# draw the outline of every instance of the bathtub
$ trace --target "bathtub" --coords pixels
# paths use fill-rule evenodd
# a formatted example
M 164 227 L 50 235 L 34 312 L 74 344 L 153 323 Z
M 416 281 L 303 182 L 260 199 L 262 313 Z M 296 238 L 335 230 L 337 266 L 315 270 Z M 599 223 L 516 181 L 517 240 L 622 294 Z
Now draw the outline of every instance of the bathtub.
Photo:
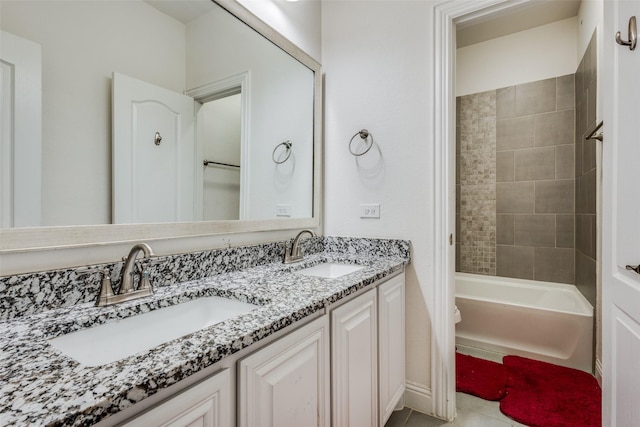
M 491 353 L 516 355 L 592 372 L 593 344 L 593 308 L 583 295 L 573 285 L 461 273 L 456 273 L 456 304 L 463 319 L 456 326 L 456 344 L 461 349 L 478 350 Z

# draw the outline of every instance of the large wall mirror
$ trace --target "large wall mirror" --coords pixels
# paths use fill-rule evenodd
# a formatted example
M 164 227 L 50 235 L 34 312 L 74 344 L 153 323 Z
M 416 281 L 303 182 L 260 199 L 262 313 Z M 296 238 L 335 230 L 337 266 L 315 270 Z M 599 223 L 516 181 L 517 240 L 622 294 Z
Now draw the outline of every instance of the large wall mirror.
M 321 77 L 319 64 L 236 2 L 203 0 L 45 1 L 3 0 L 0 4 L 2 39 L 2 134 L 0 172 L 0 251 L 10 251 L 49 247 L 234 232 L 312 227 L 319 226 L 321 127 Z

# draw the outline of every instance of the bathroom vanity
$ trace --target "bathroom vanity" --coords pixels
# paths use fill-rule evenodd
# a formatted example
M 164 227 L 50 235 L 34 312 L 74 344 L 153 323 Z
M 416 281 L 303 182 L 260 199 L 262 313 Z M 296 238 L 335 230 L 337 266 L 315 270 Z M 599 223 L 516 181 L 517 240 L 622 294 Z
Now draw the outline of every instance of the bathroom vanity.
M 164 257 L 157 261 L 150 277 L 156 292 L 151 296 L 106 307 L 95 307 L 92 300 L 99 285 L 99 277 L 79 280 L 71 287 L 56 287 L 69 292 L 87 292 L 80 303 L 52 309 L 41 308 L 26 314 L 14 313 L 0 323 L 2 341 L 0 415 L 1 425 L 187 425 L 197 419 L 208 425 L 264 425 L 269 419 L 273 425 L 346 425 L 348 420 L 381 426 L 402 398 L 404 387 L 404 268 L 411 260 L 407 241 L 323 237 L 306 240 L 304 261 L 283 265 L 281 258 L 285 242 Z M 105 364 L 81 363 L 49 343 L 54 338 L 151 314 L 212 295 L 253 305 L 245 312 L 145 350 Z M 14 300 L 51 301 L 59 297 L 46 282 L 75 277 L 75 273 L 57 271 L 1 278 L 0 287 L 15 292 Z M 205 265 L 211 275 L 173 282 L 166 278 L 202 274 Z M 123 343 L 130 334 L 122 332 Z M 331 270 L 336 265 L 346 271 Z

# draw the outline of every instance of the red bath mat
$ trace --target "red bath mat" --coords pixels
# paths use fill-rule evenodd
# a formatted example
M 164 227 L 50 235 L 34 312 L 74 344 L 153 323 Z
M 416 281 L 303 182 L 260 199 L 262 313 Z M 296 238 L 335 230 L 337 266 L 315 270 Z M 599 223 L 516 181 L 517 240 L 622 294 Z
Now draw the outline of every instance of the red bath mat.
M 500 408 L 502 412 L 517 421 L 532 427 L 601 427 L 601 390 L 595 378 L 586 372 L 516 356 L 506 356 L 502 359 L 507 372 L 506 396 L 500 401 Z
M 456 387 L 457 391 L 474 395 L 487 400 L 500 400 L 505 394 L 506 371 L 502 364 L 462 354 L 456 353 Z

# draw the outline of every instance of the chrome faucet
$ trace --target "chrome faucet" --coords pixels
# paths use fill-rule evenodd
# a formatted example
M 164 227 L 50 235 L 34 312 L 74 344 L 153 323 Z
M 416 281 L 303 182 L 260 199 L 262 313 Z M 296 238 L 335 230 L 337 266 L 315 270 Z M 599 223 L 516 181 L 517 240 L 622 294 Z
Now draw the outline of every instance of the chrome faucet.
M 132 247 L 127 257 L 124 259 L 125 263 L 122 273 L 122 277 L 119 295 L 128 294 L 132 292 L 136 292 L 133 287 L 134 283 L 133 279 L 135 263 L 138 253 L 142 251 L 144 256 L 142 258 L 149 258 L 155 255 L 153 251 L 149 245 L 145 243 L 138 243 Z M 153 293 L 151 285 L 148 277 L 148 273 L 145 269 L 140 276 L 140 283 L 138 291 L 146 289 L 151 291 L 149 294 Z
M 153 251 L 149 245 L 145 243 L 140 243 L 133 246 L 127 257 L 123 258 L 125 262 L 122 272 L 121 285 L 118 293 L 114 294 L 108 270 L 99 270 L 103 275 L 102 283 L 99 295 L 96 301 L 96 306 L 104 306 L 148 296 L 153 294 L 153 289 L 149 279 L 149 274 L 147 270 L 143 270 L 140 274 L 140 281 L 137 289 L 134 289 L 134 282 L 133 278 L 136 258 L 139 252 L 143 252 L 144 258 L 149 258 L 155 255 Z
M 315 237 L 316 235 L 312 230 L 306 229 L 299 232 L 294 239 L 289 251 L 285 244 L 285 251 L 284 256 L 283 263 L 287 264 L 302 261 L 303 255 L 301 248 L 299 247 L 299 243 L 300 239 L 303 234 L 308 234 L 312 237 Z

